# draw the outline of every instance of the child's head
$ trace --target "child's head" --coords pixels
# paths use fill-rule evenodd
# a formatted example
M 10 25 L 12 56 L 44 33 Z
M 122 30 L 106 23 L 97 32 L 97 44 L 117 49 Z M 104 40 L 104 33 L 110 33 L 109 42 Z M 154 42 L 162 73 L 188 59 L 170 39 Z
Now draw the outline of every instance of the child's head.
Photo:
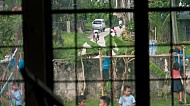
M 12 85 L 12 89 L 16 91 L 18 89 L 18 85 L 17 82 L 13 82 Z
M 78 106 L 85 106 L 86 104 L 86 97 L 82 95 L 78 96 L 77 97 Z
M 180 68 L 180 66 L 178 62 L 175 62 L 173 65 L 173 69 L 175 70 L 179 70 Z
M 180 49 L 176 47 L 174 50 L 174 52 L 179 53 L 180 53 Z
M 131 87 L 129 86 L 124 86 L 124 92 L 125 96 L 129 96 L 131 93 Z
M 111 50 L 107 50 L 109 51 L 106 51 L 106 55 L 109 56 L 111 56 L 112 51 Z
M 99 106 L 109 106 L 110 102 L 110 98 L 106 96 L 102 96 L 101 98 L 100 96 Z

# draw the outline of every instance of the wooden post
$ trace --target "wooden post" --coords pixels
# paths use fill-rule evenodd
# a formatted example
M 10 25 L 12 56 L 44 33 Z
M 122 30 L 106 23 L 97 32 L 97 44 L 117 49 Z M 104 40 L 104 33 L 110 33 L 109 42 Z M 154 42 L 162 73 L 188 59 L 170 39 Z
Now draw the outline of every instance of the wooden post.
M 185 79 L 186 75 L 185 62 L 185 47 L 183 47 L 183 79 L 184 93 L 184 102 L 186 105 L 186 80 Z
M 104 85 L 102 73 L 102 49 L 100 47 L 99 52 L 99 56 L 100 70 L 100 76 L 101 80 L 102 92 L 102 96 L 104 96 Z
M 172 11 L 171 13 L 172 23 L 172 28 L 173 38 L 174 42 L 173 40 L 174 44 L 176 44 L 178 43 L 178 33 L 177 22 L 176 15 L 176 11 Z M 172 7 L 176 7 L 175 1 L 177 0 L 171 0 L 171 5 Z
M 67 29 L 66 30 L 69 34 L 71 31 L 71 27 L 70 29 L 71 25 L 71 22 L 70 21 L 66 21 Z
M 155 28 L 155 40 L 157 40 L 156 31 L 157 33 L 156 26 Z

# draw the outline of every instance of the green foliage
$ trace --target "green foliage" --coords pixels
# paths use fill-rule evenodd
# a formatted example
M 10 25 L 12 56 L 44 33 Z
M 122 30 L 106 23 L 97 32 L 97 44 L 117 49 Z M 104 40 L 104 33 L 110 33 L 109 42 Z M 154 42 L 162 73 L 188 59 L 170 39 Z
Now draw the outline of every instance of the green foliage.
M 0 16 L 0 30 L 1 28 L 0 33 L 0 46 L 10 46 L 21 45 L 23 44 L 22 37 L 22 19 L 20 15 L 2 15 L 4 16 Z M 4 59 L 4 57 L 6 54 L 10 54 L 10 48 L 1 48 L 0 55 L 0 59 Z M 16 31 L 18 35 L 18 43 L 17 45 L 16 38 Z
M 178 32 L 180 37 L 179 38 L 180 43 L 181 42 L 186 41 L 186 32 L 184 27 L 187 27 L 185 26 L 181 26 L 183 25 L 179 26 L 178 28 Z M 180 25 L 180 23 L 178 24 Z
M 157 75 L 161 76 L 165 76 L 167 74 L 165 72 L 152 62 L 150 60 L 149 64 L 150 70 L 157 74 Z
M 87 41 L 87 45 L 88 43 L 91 47 L 92 48 L 88 48 L 86 52 L 88 54 L 98 54 L 99 52 L 100 45 L 99 45 L 96 43 L 92 41 Z
M 127 31 L 131 32 L 135 32 L 135 27 L 134 29 L 135 24 L 134 26 L 134 20 L 130 20 L 129 22 L 128 20 L 127 27 Z
M 164 39 L 167 34 L 167 31 L 169 30 L 167 30 L 170 19 L 170 13 L 168 12 L 169 13 L 165 12 L 149 12 L 149 25 L 150 31 L 154 30 L 156 26 L 156 30 L 158 42 L 163 41 L 161 40 L 165 40 Z M 170 5 L 170 1 L 166 0 L 156 0 L 152 1 L 150 4 L 149 2 L 149 6 L 150 8 L 154 8 L 169 7 Z
M 159 42 L 164 38 L 165 38 L 166 35 L 168 30 L 167 30 L 170 19 L 170 13 L 166 13 L 154 12 L 150 12 L 149 15 L 149 21 L 150 27 L 150 31 L 155 30 L 155 26 L 156 28 L 156 30 L 158 42 Z
M 82 20 L 86 20 L 87 25 L 86 26 L 88 30 L 91 29 L 92 29 L 92 21 L 97 18 L 101 18 L 105 20 L 106 26 L 107 27 L 113 27 L 117 25 L 118 25 L 117 17 L 112 15 L 113 14 L 105 13 L 80 13 L 82 14 L 77 14 L 77 19 L 78 21 Z M 92 2 L 89 0 L 76 0 L 77 4 L 77 9 L 97 9 L 108 8 L 110 7 L 109 3 L 105 3 L 101 0 L 100 2 L 92 1 Z M 75 3 L 71 0 L 60 0 L 62 1 L 53 0 L 52 3 L 52 8 L 55 9 L 73 9 L 73 5 Z M 74 20 L 74 16 L 73 14 L 69 15 L 71 14 L 56 14 L 55 16 L 54 14 L 53 20 L 54 18 L 54 22 L 73 21 Z M 113 6 L 114 5 L 113 0 L 111 0 L 111 6 Z M 110 21 L 113 22 L 110 25 Z M 112 19 L 110 20 L 110 19 L 110 15 Z
M 104 37 L 105 41 L 105 44 L 107 48 L 115 47 L 115 42 L 112 35 L 108 35 Z
M 17 29 L 19 33 L 20 32 L 19 34 L 20 38 L 22 34 L 21 31 L 22 33 L 21 28 L 22 28 L 21 24 L 22 20 L 21 22 L 21 16 L 15 15 L 10 15 L 8 16 L 1 16 L 0 19 L 0 24 L 1 22 L 0 26 L 0 30 L 1 28 L 0 33 L 0 45 L 14 45 L 15 41 L 15 33 Z M 21 29 L 18 29 L 19 28 Z
M 76 35 L 73 33 L 65 33 L 61 35 L 63 36 L 62 37 L 64 44 L 63 42 L 63 47 L 59 42 L 53 41 L 54 54 L 54 58 L 58 59 L 62 59 L 74 61 L 80 54 L 82 47 L 85 42 L 89 41 L 89 40 L 85 34 L 76 34 Z
M 153 0 L 153 1 L 149 3 L 149 7 L 152 8 L 156 8 L 165 7 L 169 7 L 170 5 L 170 0 Z
M 171 49 L 170 45 L 166 46 L 158 46 L 158 54 L 168 54 L 170 49 Z
M 117 55 L 126 54 L 130 54 L 134 51 L 134 47 L 131 46 L 133 46 L 133 42 L 135 41 L 130 40 L 132 41 L 127 40 L 125 41 L 119 37 L 117 36 L 108 35 L 104 37 L 105 41 L 106 48 L 103 50 L 107 51 L 105 50 L 110 50 L 110 49 L 114 50 Z M 116 48 L 117 46 L 118 50 L 119 51 L 117 51 L 112 48 Z
M 12 8 L 16 6 L 17 7 L 21 7 L 21 4 L 22 0 L 13 0 L 15 1 L 11 0 L 4 0 L 4 4 L 5 4 L 3 8 L 3 10 L 12 10 Z
M 107 81 L 105 85 L 105 90 L 108 91 L 106 90 L 111 90 L 111 86 L 112 87 L 111 81 Z

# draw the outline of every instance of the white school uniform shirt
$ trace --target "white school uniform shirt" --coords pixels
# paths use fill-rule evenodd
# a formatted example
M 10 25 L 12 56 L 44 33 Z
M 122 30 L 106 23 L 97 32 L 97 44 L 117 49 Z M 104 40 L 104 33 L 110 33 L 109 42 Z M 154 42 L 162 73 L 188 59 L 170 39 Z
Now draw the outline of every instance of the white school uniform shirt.
M 134 104 L 136 102 L 134 97 L 131 95 L 129 96 L 121 96 L 119 100 L 119 104 L 121 104 L 123 106 L 132 106 L 132 104 Z

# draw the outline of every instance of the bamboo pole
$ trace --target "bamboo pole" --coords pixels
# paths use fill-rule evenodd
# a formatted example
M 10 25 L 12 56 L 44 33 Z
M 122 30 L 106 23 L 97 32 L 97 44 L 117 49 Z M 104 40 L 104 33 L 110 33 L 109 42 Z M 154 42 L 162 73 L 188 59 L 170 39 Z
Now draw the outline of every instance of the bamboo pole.
M 84 70 L 84 66 L 82 56 L 81 54 L 81 64 L 83 73 L 82 71 L 83 78 L 83 82 L 84 80 L 83 85 L 83 89 L 81 95 L 84 95 L 84 93 L 86 86 L 85 77 Z M 82 55 L 82 51 L 81 49 L 81 53 Z
M 186 80 L 185 79 L 186 75 L 185 62 L 185 47 L 183 47 L 183 79 L 184 93 L 184 102 L 186 105 L 187 100 L 186 102 Z
M 172 23 L 172 30 L 174 43 L 175 44 L 179 43 L 178 42 L 178 33 L 177 22 L 176 15 L 176 11 L 172 11 L 171 13 Z M 177 0 L 171 0 L 171 5 L 172 7 L 176 7 L 176 3 L 174 2 Z
M 99 64 L 100 68 L 99 66 L 100 70 L 100 74 L 101 82 L 102 92 L 102 96 L 104 96 L 104 86 L 102 72 L 102 49 L 100 47 L 99 52 L 99 60 L 100 66 Z
M 113 55 L 111 56 L 101 56 L 101 58 L 106 58 L 110 57 L 115 58 L 120 58 L 124 57 L 131 58 L 135 58 L 135 55 Z M 171 54 L 163 54 L 159 55 L 149 55 L 149 57 L 171 57 L 171 55 Z M 179 57 L 184 55 L 179 54 L 179 56 Z M 178 56 L 178 55 L 172 55 L 173 56 Z
M 155 28 L 155 40 L 157 40 L 157 34 L 156 36 L 157 32 L 156 27 Z
M 12 71 L 8 79 L 4 85 L 0 92 L 0 96 L 3 94 L 11 79 L 12 79 L 13 73 Z

